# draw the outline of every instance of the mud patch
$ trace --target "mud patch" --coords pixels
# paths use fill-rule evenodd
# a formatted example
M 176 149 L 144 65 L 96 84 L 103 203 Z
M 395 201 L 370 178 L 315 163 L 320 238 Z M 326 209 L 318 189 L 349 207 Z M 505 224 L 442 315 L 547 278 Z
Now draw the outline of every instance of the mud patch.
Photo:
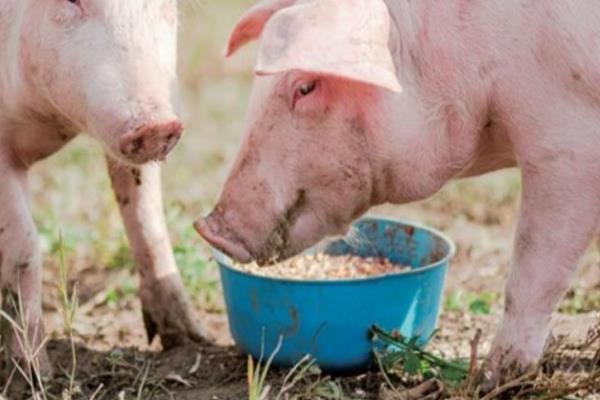
M 141 173 L 140 169 L 136 168 L 132 168 L 131 171 L 132 176 L 136 185 L 139 186 L 142 184 L 142 180 Z
M 192 345 L 161 353 L 145 352 L 130 348 L 118 348 L 108 352 L 98 352 L 82 347 L 77 347 L 77 380 L 80 392 L 73 399 L 88 399 L 96 393 L 95 399 L 116 399 L 124 395 L 124 398 L 161 399 L 243 399 L 245 395 L 245 359 L 232 348 L 222 348 L 215 346 Z M 49 344 L 49 353 L 58 371 L 69 371 L 71 367 L 71 356 L 69 344 L 63 341 L 54 341 Z M 53 380 L 47 389 L 50 394 L 59 396 L 68 385 L 68 376 L 64 375 Z

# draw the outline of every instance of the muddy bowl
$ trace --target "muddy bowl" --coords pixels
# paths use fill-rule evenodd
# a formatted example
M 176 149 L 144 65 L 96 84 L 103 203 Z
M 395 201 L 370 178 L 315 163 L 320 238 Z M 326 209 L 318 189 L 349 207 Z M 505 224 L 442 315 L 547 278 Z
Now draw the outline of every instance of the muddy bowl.
M 406 337 L 418 337 L 418 343 L 424 345 L 434 332 L 439 316 L 448 265 L 455 251 L 454 243 L 441 232 L 416 224 L 387 218 L 367 217 L 356 222 L 348 237 L 310 249 L 307 253 L 323 252 L 332 255 L 349 255 L 383 258 L 409 267 L 397 273 L 358 279 L 336 280 L 300 280 L 259 276 L 236 269 L 229 258 L 217 251 L 213 253 L 219 266 L 231 333 L 238 347 L 258 360 L 273 355 L 273 365 L 289 368 L 309 354 L 324 371 L 335 374 L 350 374 L 361 373 L 373 366 L 373 343 L 369 334 L 371 326 L 377 325 L 387 330 L 396 330 Z

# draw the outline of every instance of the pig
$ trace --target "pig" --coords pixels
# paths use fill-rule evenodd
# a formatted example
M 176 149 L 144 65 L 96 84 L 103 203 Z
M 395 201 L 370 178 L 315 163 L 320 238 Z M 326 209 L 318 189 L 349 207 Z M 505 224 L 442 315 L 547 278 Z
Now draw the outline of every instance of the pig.
M 25 338 L 7 320 L 3 321 L 3 338 L 8 359 L 22 361 L 29 368 L 37 366 L 35 373 L 51 374 L 51 365 L 43 347 L 33 359 L 27 348 L 37 350 L 43 345 L 41 258 L 36 229 L 28 207 L 27 173 L 31 166 L 59 150 L 80 133 L 85 132 L 97 139 L 106 149 L 108 169 L 140 276 L 140 294 L 146 330 L 150 341 L 158 334 L 164 347 L 169 348 L 202 337 L 200 327 L 196 325 L 174 258 L 163 214 L 159 161 L 164 159 L 182 135 L 183 127 L 177 115 L 176 45 L 178 17 L 176 0 L 1 0 L 0 5 L 0 174 L 0 282 L 4 311 L 28 333 Z
M 551 315 L 568 286 L 580 258 L 596 232 L 600 210 L 600 3 L 554 0 L 541 1 L 469 0 L 263 0 L 247 11 L 232 30 L 227 49 L 229 56 L 248 41 L 260 38 L 256 74 L 242 146 L 214 210 L 194 224 L 205 240 L 239 261 L 273 262 L 290 257 L 328 236 L 346 233 L 351 222 L 375 205 L 386 203 L 400 204 L 428 198 L 452 179 L 474 176 L 509 167 L 520 167 L 523 184 L 521 209 L 515 237 L 513 261 L 505 291 L 504 312 L 483 373 L 487 383 L 496 382 L 508 366 L 531 367 L 540 359 L 551 330 Z

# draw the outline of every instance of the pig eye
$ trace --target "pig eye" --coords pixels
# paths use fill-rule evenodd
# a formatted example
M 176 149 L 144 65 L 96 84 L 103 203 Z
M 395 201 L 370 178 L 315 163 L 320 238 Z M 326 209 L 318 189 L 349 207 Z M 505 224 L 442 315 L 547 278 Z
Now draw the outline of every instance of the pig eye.
M 306 96 L 313 92 L 317 86 L 317 82 L 316 81 L 312 81 L 302 84 L 298 89 L 298 93 L 302 96 Z
M 67 0 L 68 2 L 78 6 L 80 5 L 80 1 L 82 0 Z
M 292 104 L 292 108 L 295 108 L 297 101 L 309 95 L 313 92 L 314 92 L 318 85 L 318 84 L 317 80 L 313 81 L 306 82 L 297 87 L 294 93 Z

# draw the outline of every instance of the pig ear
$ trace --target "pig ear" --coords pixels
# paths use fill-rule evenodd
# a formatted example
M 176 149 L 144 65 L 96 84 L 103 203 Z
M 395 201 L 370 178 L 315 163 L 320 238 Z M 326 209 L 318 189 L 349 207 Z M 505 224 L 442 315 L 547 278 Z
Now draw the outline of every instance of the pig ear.
M 303 2 L 280 11 L 273 15 L 264 28 L 256 71 L 257 75 L 268 75 L 294 70 L 299 70 L 336 76 L 385 88 L 397 92 L 401 91 L 388 43 L 390 38 L 391 18 L 387 7 L 383 0 L 317 0 L 310 2 Z
M 276 11 L 289 7 L 296 3 L 297 0 L 262 0 L 242 15 L 230 35 L 226 52 L 226 56 L 228 57 L 235 53 L 238 49 L 247 43 L 258 38 L 261 34 L 265 25 Z

